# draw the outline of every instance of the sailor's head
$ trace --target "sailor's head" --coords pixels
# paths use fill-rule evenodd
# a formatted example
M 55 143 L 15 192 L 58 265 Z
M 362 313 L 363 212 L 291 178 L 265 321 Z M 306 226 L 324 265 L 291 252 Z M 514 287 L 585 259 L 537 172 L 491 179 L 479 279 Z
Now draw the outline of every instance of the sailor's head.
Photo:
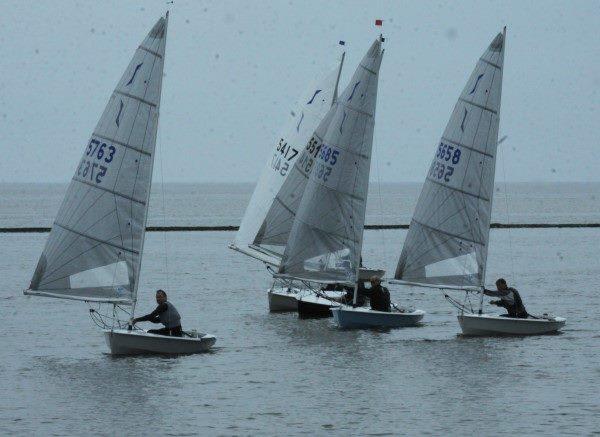
M 160 289 L 156 291 L 156 300 L 157 304 L 161 304 L 167 301 L 167 295 L 165 291 L 161 289 Z
M 375 275 L 370 278 L 370 282 L 372 286 L 376 286 L 380 285 L 381 281 L 379 277 Z
M 499 278 L 496 282 L 496 286 L 499 291 L 502 291 L 507 289 L 508 288 L 506 280 L 502 278 Z

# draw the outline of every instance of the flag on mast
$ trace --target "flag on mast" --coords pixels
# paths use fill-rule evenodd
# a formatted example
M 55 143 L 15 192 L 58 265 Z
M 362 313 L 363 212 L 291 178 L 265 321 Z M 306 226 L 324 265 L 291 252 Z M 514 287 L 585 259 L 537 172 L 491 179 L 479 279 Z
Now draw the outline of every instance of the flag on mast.
M 378 26 L 382 26 L 383 24 L 383 20 L 381 19 L 376 19 L 375 21 L 375 25 Z

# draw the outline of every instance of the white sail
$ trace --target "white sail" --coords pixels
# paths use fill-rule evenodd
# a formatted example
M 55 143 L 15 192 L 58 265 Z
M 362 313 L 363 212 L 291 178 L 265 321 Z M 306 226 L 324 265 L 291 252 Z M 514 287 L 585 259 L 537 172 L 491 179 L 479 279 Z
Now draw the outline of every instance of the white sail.
M 160 102 L 168 16 L 159 19 L 137 50 L 114 91 L 87 145 L 67 191 L 26 294 L 91 301 L 131 303 L 136 300 L 152 175 Z
M 357 279 L 361 252 L 369 177 L 379 70 L 382 58 L 381 42 L 378 38 L 372 45 L 356 70 L 348 86 L 335 103 L 328 115 L 329 121 L 320 125 L 313 136 L 314 142 L 309 143 L 306 156 L 314 160 L 291 230 L 278 275 L 321 282 L 355 283 Z
M 281 204 L 279 193 L 284 193 L 294 184 L 294 193 L 301 194 L 301 191 L 296 191 L 298 185 L 294 182 L 298 177 L 298 170 L 295 166 L 302 154 L 314 131 L 330 109 L 333 102 L 337 97 L 337 88 L 344 60 L 343 53 L 339 64 L 324 77 L 314 83 L 302 96 L 297 107 L 292 113 L 283 135 L 279 139 L 268 159 L 265 168 L 255 189 L 241 224 L 234 243 L 231 247 L 269 264 L 278 265 L 291 227 L 291 221 L 287 228 L 281 229 L 281 214 L 288 216 L 287 204 Z
M 480 287 L 484 284 L 493 193 L 500 110 L 505 39 L 505 34 L 498 34 L 481 57 L 460 96 L 438 146 L 415 210 L 394 278 L 414 283 L 466 287 Z
M 316 128 L 329 110 L 337 95 L 337 88 L 345 54 L 342 54 L 342 58 L 337 66 L 325 76 L 310 86 L 300 99 L 297 106 L 291 113 L 291 117 L 284 130 L 285 134 L 278 139 L 273 151 L 269 155 L 266 165 L 258 182 L 241 224 L 234 243 L 230 247 L 268 263 L 275 265 L 279 264 L 279 252 L 271 252 L 268 248 L 261 248 L 260 244 L 267 243 L 261 238 L 256 238 L 268 212 L 272 205 L 276 212 L 283 206 L 274 203 L 277 194 L 292 171 L 295 163 L 301 154 Z M 278 237 L 278 242 L 287 240 L 287 235 Z

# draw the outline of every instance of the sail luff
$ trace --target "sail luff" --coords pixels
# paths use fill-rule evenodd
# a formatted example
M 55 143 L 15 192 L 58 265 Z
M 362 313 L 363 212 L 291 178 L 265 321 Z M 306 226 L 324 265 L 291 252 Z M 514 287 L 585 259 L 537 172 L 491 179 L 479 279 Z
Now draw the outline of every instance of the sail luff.
M 142 257 L 145 240 L 145 236 L 147 225 L 149 205 L 152 184 L 154 163 L 155 159 L 150 159 L 148 188 L 146 191 L 146 205 L 144 213 L 143 224 L 140 237 L 141 239 L 140 254 L 137 267 L 135 274 L 135 280 L 133 292 L 133 299 L 132 318 L 135 311 L 135 304 L 137 301 L 137 296 L 143 256 Z M 168 10 L 165 15 L 165 20 L 164 24 L 163 37 L 160 43 L 162 45 L 162 49 L 156 54 L 162 54 L 162 61 L 163 65 L 159 80 L 158 89 L 158 95 L 156 119 L 153 135 L 155 142 L 157 137 L 160 113 L 160 104 L 162 96 L 162 83 L 164 75 L 164 63 L 166 55 L 166 48 L 169 14 Z M 156 151 L 156 147 L 154 147 L 154 151 Z
M 417 204 L 395 274 L 396 278 L 411 282 L 451 286 L 482 287 L 485 280 L 495 165 L 498 134 L 504 51 L 504 34 L 498 34 L 478 61 L 457 102 L 436 151 Z
M 494 66 L 500 66 L 500 73 L 503 73 L 504 60 L 504 56 L 506 47 L 506 26 L 504 26 L 502 34 L 502 47 L 500 57 L 500 62 Z M 481 287 L 483 288 L 486 280 L 487 268 L 487 260 L 488 250 L 486 249 L 485 257 L 485 262 L 482 270 Z M 491 213 L 493 205 L 493 194 L 489 199 L 490 220 L 491 222 Z M 498 115 L 500 114 L 501 106 L 501 91 L 498 97 Z M 492 180 L 492 194 L 493 192 L 493 181 L 495 181 L 495 164 L 494 166 L 493 173 L 491 178 Z M 486 241 L 489 242 L 490 226 L 487 226 L 487 230 Z M 499 143 L 498 138 L 498 129 L 496 133 L 496 150 L 495 157 L 497 153 L 497 147 Z M 483 302 L 482 299 L 480 303 L 482 309 Z M 483 299 L 483 292 L 481 298 Z M 502 84 L 502 77 L 501 80 L 501 86 Z

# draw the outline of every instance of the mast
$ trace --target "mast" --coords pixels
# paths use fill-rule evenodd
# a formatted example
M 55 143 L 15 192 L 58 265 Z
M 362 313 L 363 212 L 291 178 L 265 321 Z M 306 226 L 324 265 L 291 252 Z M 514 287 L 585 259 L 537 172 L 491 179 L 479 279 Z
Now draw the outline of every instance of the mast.
M 487 263 L 483 266 L 482 277 L 482 285 L 480 293 L 480 304 L 478 312 L 481 315 L 483 311 L 483 302 L 485 285 L 487 270 Z M 502 68 L 501 72 L 503 73 L 504 67 L 504 55 L 506 48 L 506 32 L 507 28 L 504 25 L 502 33 Z M 498 114 L 500 114 L 501 104 L 501 93 L 499 97 L 498 108 Z M 493 195 L 490 198 L 490 210 L 492 209 L 493 203 Z M 497 134 L 496 138 L 497 142 L 496 147 L 502 142 L 504 138 L 503 138 L 498 141 Z M 488 236 L 491 229 L 488 226 Z M 489 236 L 488 239 L 489 242 Z
M 354 281 L 353 302 L 353 306 L 356 306 L 358 303 L 358 281 L 360 277 L 360 272 L 361 264 L 360 260 L 362 252 L 363 239 L 361 237 L 358 249 L 359 261 L 356 266 L 355 271 L 355 276 L 356 280 Z M 386 40 L 381 33 L 379 39 L 380 45 Z M 373 118 L 375 117 L 376 109 L 376 105 L 373 105 Z M 384 57 L 383 56 L 385 49 L 381 49 L 380 57 Z M 379 67 L 381 63 L 381 59 L 379 65 Z M 363 227 L 363 233 L 364 231 L 364 225 Z
M 146 194 L 146 207 L 144 215 L 139 259 L 134 288 L 134 299 L 132 304 L 131 319 L 134 316 L 137 302 L 137 295 L 139 284 L 139 278 L 141 271 L 143 252 L 145 240 L 145 236 L 147 225 L 150 196 L 151 192 L 154 162 L 153 158 L 150 165 L 149 182 L 149 187 Z M 164 63 L 166 55 L 166 46 L 169 15 L 170 11 L 167 9 L 165 16 L 163 43 L 162 59 L 163 65 L 163 74 L 160 75 L 159 83 L 158 104 L 159 108 L 162 95 L 162 81 L 164 74 Z M 159 111 L 155 115 L 156 119 L 153 136 L 156 140 L 159 123 Z

